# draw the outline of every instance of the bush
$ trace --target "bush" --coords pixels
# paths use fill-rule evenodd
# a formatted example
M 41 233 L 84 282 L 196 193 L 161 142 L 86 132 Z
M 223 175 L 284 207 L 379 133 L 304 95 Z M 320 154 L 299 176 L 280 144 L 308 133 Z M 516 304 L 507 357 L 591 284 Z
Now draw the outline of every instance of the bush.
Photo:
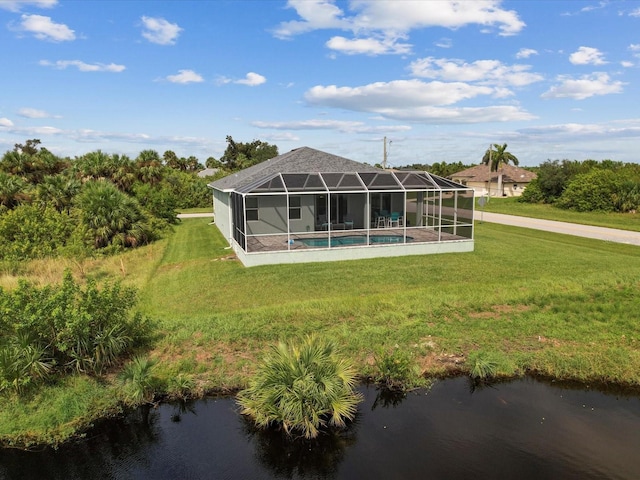
M 2 241 L 0 245 L 0 260 L 22 260 L 55 256 L 64 245 L 75 227 L 75 219 L 65 213 L 62 213 L 51 207 L 42 209 L 32 205 L 21 205 L 0 216 L 0 237 Z
M 2 361 L 0 368 L 0 377 L 4 379 L 3 388 L 16 384 L 26 385 L 44 377 L 45 370 L 44 365 L 49 365 L 58 372 L 71 370 L 98 375 L 117 362 L 119 358 L 147 340 L 151 327 L 149 321 L 139 314 L 130 312 L 137 301 L 135 290 L 123 287 L 119 284 L 106 284 L 99 289 L 91 280 L 84 289 L 79 286 L 67 270 L 61 285 L 37 287 L 23 280 L 14 291 L 8 293 L 0 288 L 0 342 Z M 6 366 L 12 363 L 7 360 L 11 355 L 28 367 L 20 367 L 21 379 L 16 381 L 17 373 Z
M 622 179 L 619 174 L 610 170 L 594 169 L 587 173 L 576 175 L 569 184 L 557 202 L 557 206 L 561 208 L 570 209 L 583 212 L 592 211 L 598 211 L 609 212 L 614 210 L 614 196 L 620 189 Z
M 176 210 L 178 203 L 176 197 L 164 182 L 154 186 L 149 184 L 137 183 L 134 187 L 134 194 L 139 203 L 145 208 L 154 216 L 158 218 L 163 219 L 168 223 L 177 223 L 177 214 Z
M 299 433 L 308 439 L 316 437 L 322 428 L 329 426 L 344 428 L 347 422 L 354 418 L 361 395 L 354 391 L 356 380 L 356 375 L 352 365 L 337 355 L 334 343 L 312 336 L 307 338 L 299 345 L 279 343 L 260 366 L 249 387 L 238 394 L 238 402 L 241 407 L 241 413 L 252 418 L 256 425 L 262 429 L 277 424 L 289 435 Z
M 400 391 L 404 391 L 421 386 L 425 386 L 426 382 L 422 376 L 411 354 L 398 348 L 388 351 L 382 351 L 375 356 L 375 367 L 377 371 L 375 378 L 376 382 L 383 388 L 390 390 Z
M 80 210 L 80 218 L 91 236 L 94 248 L 104 248 L 110 246 L 117 248 L 122 247 L 133 247 L 146 244 L 155 238 L 157 232 L 153 232 L 136 199 L 127 195 L 119 190 L 114 184 L 108 181 L 93 181 L 85 184 L 83 191 L 76 199 L 76 203 Z
M 156 362 L 145 357 L 137 356 L 128 363 L 120 374 L 119 379 L 123 389 L 123 394 L 126 402 L 134 405 L 138 405 L 144 402 L 150 402 L 153 396 L 154 386 L 156 379 L 151 375 Z
M 197 208 L 210 207 L 212 204 L 212 191 L 206 186 L 212 179 L 200 178 L 194 173 L 175 171 L 171 171 L 166 177 L 164 182 L 175 198 L 177 203 L 177 208 L 185 209 L 186 208 Z

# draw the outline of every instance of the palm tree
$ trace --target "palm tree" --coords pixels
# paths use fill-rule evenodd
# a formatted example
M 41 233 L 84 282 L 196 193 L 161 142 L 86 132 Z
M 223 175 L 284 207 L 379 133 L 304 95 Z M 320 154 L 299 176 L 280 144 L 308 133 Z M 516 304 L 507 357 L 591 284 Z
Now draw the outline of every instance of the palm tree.
M 322 428 L 329 426 L 342 428 L 346 426 L 346 422 L 354 418 L 361 395 L 355 391 L 356 373 L 350 362 L 338 356 L 333 343 L 315 336 L 309 336 L 299 345 L 281 343 L 273 348 L 271 354 L 259 366 L 255 377 L 250 381 L 249 387 L 238 394 L 238 401 L 242 414 L 250 416 L 258 427 L 266 428 L 272 425 L 279 425 L 288 435 L 301 434 L 307 439 L 316 437 Z
M 25 192 L 26 186 L 26 182 L 21 177 L 0 171 L 0 205 L 10 209 L 27 200 L 27 196 Z
M 82 212 L 82 220 L 93 238 L 95 248 L 103 248 L 111 244 L 118 244 L 126 247 L 139 245 L 145 243 L 149 236 L 144 223 L 145 219 L 137 200 L 120 191 L 114 184 L 107 180 L 86 182 L 83 191 L 75 200 Z
M 45 176 L 36 188 L 36 193 L 38 201 L 41 207 L 52 206 L 59 212 L 66 211 L 68 214 L 72 205 L 73 198 L 80 192 L 81 184 L 79 180 L 71 176 L 61 175 L 55 175 L 53 176 Z
M 498 179 L 498 190 L 501 197 L 503 194 L 503 175 L 502 168 L 504 164 L 511 163 L 515 165 L 519 163 L 517 157 L 506 150 L 507 145 L 506 143 L 501 146 L 498 144 L 494 144 L 487 150 L 482 159 L 482 164 L 490 166 L 490 172 L 499 172 Z M 490 195 L 491 177 L 490 175 L 489 182 L 489 197 Z

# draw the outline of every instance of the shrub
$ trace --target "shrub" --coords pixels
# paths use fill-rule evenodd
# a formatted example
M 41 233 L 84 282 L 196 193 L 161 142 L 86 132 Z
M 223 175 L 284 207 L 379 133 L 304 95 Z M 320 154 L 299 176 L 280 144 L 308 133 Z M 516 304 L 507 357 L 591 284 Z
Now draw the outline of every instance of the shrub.
M 134 185 L 134 193 L 136 198 L 142 206 L 148 210 L 155 217 L 163 219 L 169 223 L 177 223 L 177 214 L 176 210 L 178 203 L 175 196 L 164 182 L 157 185 L 138 183 Z
M 152 374 L 155 362 L 146 357 L 136 356 L 125 367 L 121 373 L 119 379 L 123 389 L 124 398 L 127 403 L 138 405 L 144 402 L 151 402 L 153 395 L 155 379 Z
M 145 244 L 152 240 L 154 235 L 150 228 L 137 200 L 120 191 L 114 184 L 108 181 L 93 181 L 85 184 L 83 191 L 76 199 L 76 203 L 81 212 L 81 219 L 90 234 L 95 248 L 116 247 L 133 247 Z
M 64 245 L 75 227 L 75 220 L 65 213 L 61 213 L 51 207 L 42 209 L 32 205 L 21 205 L 0 216 L 0 237 L 2 241 L 0 245 L 0 260 L 22 260 L 55 256 Z
M 621 182 L 621 177 L 615 172 L 609 170 L 593 169 L 590 172 L 578 175 L 571 181 L 557 202 L 558 207 L 584 212 L 589 211 L 614 211 L 613 196 L 619 190 Z
M 280 343 L 275 346 L 258 369 L 248 388 L 239 393 L 238 402 L 241 407 L 241 413 L 252 418 L 256 425 L 261 428 L 278 425 L 289 435 L 297 433 L 308 439 L 316 437 L 322 428 L 329 426 L 344 428 L 347 422 L 354 418 L 361 395 L 354 391 L 356 380 L 355 371 L 351 363 L 339 357 L 333 343 L 310 335 L 299 345 Z
M 425 381 L 422 377 L 412 355 L 408 352 L 401 350 L 397 347 L 390 351 L 382 351 L 375 356 L 375 366 L 377 373 L 374 380 L 382 387 L 389 390 L 404 391 L 421 386 L 425 385 Z
M 149 321 L 139 314 L 130 312 L 137 301 L 135 290 L 123 287 L 119 284 L 106 284 L 99 289 L 94 281 L 89 281 L 85 289 L 81 288 L 67 270 L 61 285 L 37 287 L 23 280 L 19 282 L 18 287 L 10 293 L 0 289 L 0 343 L 5 349 L 5 359 L 8 353 L 23 352 L 22 357 L 31 360 L 25 379 L 26 383 L 38 380 L 44 371 L 37 362 L 41 360 L 54 366 L 57 371 L 70 370 L 99 375 L 107 368 L 115 364 L 119 358 L 147 340 L 151 327 Z
M 211 190 L 206 186 L 212 179 L 200 178 L 195 173 L 176 171 L 171 171 L 166 177 L 164 182 L 175 198 L 177 203 L 177 208 L 185 208 L 208 207 L 212 205 L 212 195 Z
M 510 363 L 501 352 L 474 351 L 469 354 L 467 360 L 467 364 L 469 368 L 469 374 L 473 379 L 482 381 L 498 375 L 507 373 L 511 374 L 514 370 L 515 366 Z

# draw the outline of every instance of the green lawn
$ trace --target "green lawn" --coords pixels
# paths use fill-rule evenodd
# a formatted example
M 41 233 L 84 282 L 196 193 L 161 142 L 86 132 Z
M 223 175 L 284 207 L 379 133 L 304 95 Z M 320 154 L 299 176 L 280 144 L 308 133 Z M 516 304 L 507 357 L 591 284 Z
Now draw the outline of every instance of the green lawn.
M 371 372 L 371 356 L 380 348 L 401 348 L 412 352 L 428 374 L 439 374 L 451 367 L 452 359 L 462 362 L 470 352 L 482 352 L 501 360 L 503 374 L 509 375 L 531 369 L 542 373 L 588 380 L 595 379 L 640 384 L 640 356 L 637 351 L 640 334 L 640 250 L 636 247 L 491 224 L 476 226 L 476 250 L 472 253 L 247 268 L 231 259 L 220 234 L 204 218 L 184 221 L 171 241 L 164 258 L 142 295 L 142 308 L 159 322 L 164 335 L 153 353 L 161 359 L 167 372 L 198 373 L 198 378 L 208 386 L 234 386 L 243 383 L 263 348 L 275 341 L 318 331 L 339 341 L 345 351 L 357 361 L 363 375 Z
M 523 216 L 528 217 L 559 221 L 635 231 L 640 231 L 640 213 L 629 213 L 625 214 L 617 213 L 589 212 L 579 212 L 557 208 L 551 205 L 523 203 L 512 197 L 513 198 L 491 198 L 489 202 L 483 207 L 476 205 L 476 211 L 480 212 L 483 210 L 488 212 Z
M 640 386 L 640 248 L 632 246 L 486 223 L 477 225 L 475 252 L 354 261 L 245 268 L 234 257 L 216 228 L 206 218 L 183 220 L 168 241 L 155 245 L 148 253 L 149 266 L 127 267 L 130 282 L 144 285 L 140 293 L 140 308 L 157 321 L 158 335 L 147 354 L 158 361 L 155 373 L 161 385 L 166 385 L 180 373 L 191 380 L 195 392 L 230 390 L 244 385 L 266 348 L 275 342 L 314 332 L 336 340 L 344 353 L 350 356 L 363 376 L 373 373 L 373 355 L 381 350 L 399 349 L 410 354 L 426 375 L 440 375 L 455 371 L 468 371 L 470 356 L 492 360 L 501 375 L 519 375 L 529 371 L 561 378 L 612 382 Z M 59 441 L 96 416 L 111 410 L 119 397 L 112 376 L 98 382 L 82 377 L 59 382 L 27 397 L 0 397 L 0 441 Z

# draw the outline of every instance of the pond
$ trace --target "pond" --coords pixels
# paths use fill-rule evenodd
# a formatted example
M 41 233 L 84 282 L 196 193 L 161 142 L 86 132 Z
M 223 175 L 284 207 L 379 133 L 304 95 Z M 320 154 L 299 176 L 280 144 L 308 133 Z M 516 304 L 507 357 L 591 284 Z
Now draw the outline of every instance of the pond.
M 155 409 L 138 410 L 126 418 L 106 422 L 82 440 L 53 451 L 28 452 L 8 450 L 0 451 L 0 479 L 270 479 L 277 478 L 308 479 L 509 479 L 635 479 L 640 478 L 640 397 L 617 392 L 602 392 L 528 378 L 476 388 L 465 377 L 438 381 L 429 391 L 413 391 L 403 399 L 381 398 L 374 387 L 362 387 L 365 398 L 356 420 L 349 430 L 339 435 L 326 435 L 317 443 L 286 443 L 278 433 L 257 433 L 237 413 L 232 398 L 201 400 L 186 406 L 164 404 Z

